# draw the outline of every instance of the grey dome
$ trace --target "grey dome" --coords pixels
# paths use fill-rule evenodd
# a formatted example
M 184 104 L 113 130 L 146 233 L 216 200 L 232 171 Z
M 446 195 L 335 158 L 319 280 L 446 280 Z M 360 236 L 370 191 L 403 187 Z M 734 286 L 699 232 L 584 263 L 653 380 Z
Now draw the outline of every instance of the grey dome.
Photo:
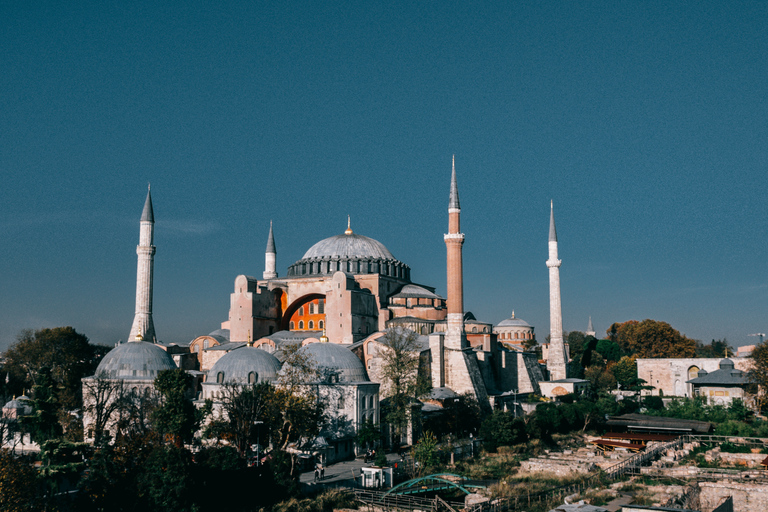
M 420 298 L 441 299 L 443 298 L 421 286 L 413 284 L 408 284 L 403 287 L 399 292 L 391 297 L 396 298 Z
M 734 365 L 733 361 L 729 358 L 725 358 L 720 361 L 719 366 L 720 369 L 733 369 Z
M 301 351 L 310 356 L 314 361 L 321 373 L 327 371 L 334 372 L 338 372 L 340 381 L 353 382 L 369 381 L 363 364 L 357 356 L 347 348 L 338 344 L 318 342 L 316 343 L 311 343 L 302 347 Z
M 496 327 L 531 327 L 527 322 L 521 319 L 515 317 L 514 312 L 511 318 L 506 319 L 500 322 Z
M 155 379 L 160 371 L 178 368 L 170 355 L 154 343 L 143 342 L 128 342 L 119 345 L 106 354 L 96 369 L 96 375 L 105 374 L 108 378 L 119 379 Z
M 304 255 L 302 259 L 319 258 L 365 258 L 391 260 L 395 259 L 388 249 L 380 242 L 371 238 L 361 235 L 355 233 L 338 235 L 322 240 L 311 247 Z
M 262 349 L 247 346 L 242 348 L 231 350 L 219 359 L 208 372 L 207 382 L 219 382 L 218 375 L 223 372 L 222 383 L 248 384 L 251 371 L 255 373 L 254 383 L 266 381 L 273 382 L 277 377 L 281 364 L 276 357 Z

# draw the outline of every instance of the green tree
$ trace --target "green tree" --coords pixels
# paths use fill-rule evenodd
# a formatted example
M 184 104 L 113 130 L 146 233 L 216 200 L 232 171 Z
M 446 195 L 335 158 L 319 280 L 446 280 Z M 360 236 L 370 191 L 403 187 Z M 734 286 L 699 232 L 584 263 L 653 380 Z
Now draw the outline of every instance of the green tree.
M 144 498 L 149 510 L 160 512 L 172 512 L 186 510 L 194 510 L 194 501 L 196 494 L 193 485 L 194 481 L 191 477 L 193 464 L 191 454 L 186 449 L 173 446 L 155 448 L 147 460 L 142 471 L 138 476 L 138 493 Z
M 757 344 L 754 349 L 748 357 L 751 359 L 752 364 L 748 376 L 749 380 L 758 387 L 755 393 L 759 410 L 762 411 L 768 401 L 768 340 Z
M 621 385 L 624 390 L 638 385 L 637 367 L 636 358 L 633 356 L 624 356 L 615 364 L 611 366 L 611 371 L 617 382 Z
M 603 339 L 597 341 L 595 348 L 607 361 L 617 361 L 623 356 L 622 351 L 618 344 L 607 339 Z
M 626 353 L 644 358 L 667 358 L 694 357 L 696 352 L 696 341 L 688 338 L 681 334 L 667 323 L 649 319 L 640 322 L 630 321 L 619 324 L 613 324 L 608 330 L 609 335 Z
M 41 445 L 46 441 L 60 437 L 63 433 L 63 429 L 58 419 L 60 407 L 55 383 L 51 375 L 51 370 L 47 367 L 41 367 L 34 378 L 36 383 L 32 390 L 32 397 L 30 401 L 33 410 L 32 414 L 21 419 L 22 427 L 28 432 L 35 443 Z
M 216 420 L 209 425 L 208 432 L 213 432 L 217 437 L 227 439 L 236 449 L 241 459 L 246 457 L 250 445 L 259 442 L 268 441 L 270 434 L 278 432 L 281 425 L 281 406 L 279 393 L 270 383 L 262 382 L 248 386 L 243 386 L 232 384 L 227 384 L 222 387 L 220 401 L 224 414 L 223 418 Z
M 715 358 L 731 357 L 735 351 L 726 338 L 721 340 L 713 340 L 707 345 L 702 344 L 701 342 L 697 342 L 696 353 L 696 357 Z
M 6 449 L 0 449 L 0 510 L 8 512 L 31 512 L 39 510 L 38 495 L 38 485 L 36 472 L 27 459 L 19 458 Z
M 60 400 L 65 409 L 78 409 L 81 404 L 81 379 L 94 373 L 101 358 L 109 351 L 109 347 L 89 343 L 88 338 L 71 327 L 60 327 L 52 329 L 25 330 L 20 333 L 16 343 L 5 353 L 6 361 L 4 368 L 9 374 L 12 392 L 19 394 L 36 384 L 36 376 L 42 367 L 50 368 L 50 374 L 59 389 Z
M 380 441 L 382 436 L 381 427 L 379 424 L 374 424 L 372 420 L 365 420 L 357 430 L 356 436 L 359 444 L 368 448 L 375 446 Z
M 381 377 L 387 393 L 388 403 L 388 411 L 386 415 L 386 421 L 393 426 L 398 442 L 407 427 L 409 420 L 410 406 L 415 397 L 419 359 L 418 335 L 412 331 L 398 327 L 388 329 L 379 341 L 384 347 L 380 354 L 382 359 L 381 370 Z
M 154 411 L 153 418 L 156 427 L 159 433 L 172 441 L 178 448 L 185 443 L 191 442 L 193 436 L 203 419 L 205 411 L 196 409 L 187 395 L 191 388 L 192 380 L 191 376 L 181 369 L 173 369 L 160 372 L 154 383 L 156 389 L 161 396 L 161 406 Z
M 429 431 L 425 431 L 420 438 L 417 443 L 413 448 L 413 458 L 418 465 L 417 472 L 418 475 L 429 474 L 433 468 L 437 466 L 439 462 L 437 450 L 437 439 L 433 433 Z
M 525 422 L 523 418 L 515 418 L 514 414 L 508 411 L 495 411 L 485 419 L 480 426 L 480 436 L 487 451 L 495 452 L 499 446 L 510 446 L 526 442 L 528 438 L 526 430 Z

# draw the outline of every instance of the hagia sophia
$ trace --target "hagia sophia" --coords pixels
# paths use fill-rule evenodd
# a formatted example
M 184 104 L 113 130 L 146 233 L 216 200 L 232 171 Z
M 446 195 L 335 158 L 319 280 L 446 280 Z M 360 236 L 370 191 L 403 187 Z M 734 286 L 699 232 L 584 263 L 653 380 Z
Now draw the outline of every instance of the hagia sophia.
M 212 333 L 196 337 L 187 347 L 157 344 L 152 315 L 152 290 L 154 254 L 154 217 L 151 194 L 148 190 L 140 222 L 135 316 L 128 341 L 114 348 L 100 364 L 96 374 L 122 380 L 134 388 L 150 386 L 160 370 L 181 367 L 197 377 L 199 399 L 216 399 L 218 388 L 229 383 L 246 385 L 264 381 L 275 382 L 282 369 L 282 349 L 288 344 L 296 344 L 318 364 L 318 385 L 335 397 L 337 414 L 354 427 L 364 421 L 381 422 L 380 402 L 387 394 L 387 384 L 381 377 L 382 353 L 390 348 L 381 340 L 388 330 L 414 331 L 421 372 L 431 385 L 432 393 L 419 399 L 433 404 L 463 394 L 473 395 L 484 409 L 518 407 L 514 397 L 521 393 L 541 393 L 546 373 L 558 389 L 573 387 L 567 374 L 567 351 L 563 341 L 556 231 L 552 207 L 550 213 L 549 254 L 551 340 L 548 347 L 547 367 L 523 346 L 535 340 L 534 327 L 514 315 L 496 325 L 479 321 L 464 309 L 462 249 L 465 237 L 460 228 L 460 205 L 456 170 L 453 164 L 450 182 L 446 241 L 446 298 L 437 294 L 435 286 L 412 282 L 410 267 L 400 260 L 381 242 L 354 232 L 348 219 L 346 231 L 316 243 L 280 277 L 277 268 L 277 246 L 271 221 L 266 245 L 264 270 L 260 279 L 244 274 L 235 277 L 228 317 Z M 334 433 L 337 453 L 352 453 L 352 433 Z

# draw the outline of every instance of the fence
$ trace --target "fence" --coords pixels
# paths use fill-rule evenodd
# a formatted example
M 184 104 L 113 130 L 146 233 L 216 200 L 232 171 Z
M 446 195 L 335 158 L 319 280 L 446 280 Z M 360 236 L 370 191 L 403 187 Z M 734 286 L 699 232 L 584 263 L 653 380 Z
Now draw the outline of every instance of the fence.
M 387 509 L 414 510 L 430 510 L 436 512 L 439 510 L 456 512 L 458 510 L 464 508 L 464 504 L 459 502 L 449 502 L 439 498 L 424 498 L 411 496 L 397 495 L 386 495 L 381 491 L 377 491 L 361 489 L 354 489 L 353 492 L 357 500 L 366 505 Z

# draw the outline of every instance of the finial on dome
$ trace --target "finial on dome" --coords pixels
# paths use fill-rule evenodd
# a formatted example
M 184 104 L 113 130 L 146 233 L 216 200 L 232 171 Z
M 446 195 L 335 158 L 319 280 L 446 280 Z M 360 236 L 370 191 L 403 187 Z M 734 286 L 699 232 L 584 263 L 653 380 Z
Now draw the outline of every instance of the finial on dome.
M 348 224 L 347 228 L 344 233 L 347 235 L 349 235 L 353 234 L 353 231 L 351 229 L 351 222 L 350 215 L 348 215 Z
M 513 309 L 511 317 L 513 320 L 515 317 L 515 312 Z
M 328 343 L 329 341 L 329 339 L 326 335 L 326 330 L 324 325 L 323 329 L 323 333 L 319 340 L 319 341 L 323 343 Z
M 248 347 L 252 347 L 253 346 L 253 342 L 251 338 L 251 334 L 249 329 L 248 331 L 247 340 L 247 345 Z

